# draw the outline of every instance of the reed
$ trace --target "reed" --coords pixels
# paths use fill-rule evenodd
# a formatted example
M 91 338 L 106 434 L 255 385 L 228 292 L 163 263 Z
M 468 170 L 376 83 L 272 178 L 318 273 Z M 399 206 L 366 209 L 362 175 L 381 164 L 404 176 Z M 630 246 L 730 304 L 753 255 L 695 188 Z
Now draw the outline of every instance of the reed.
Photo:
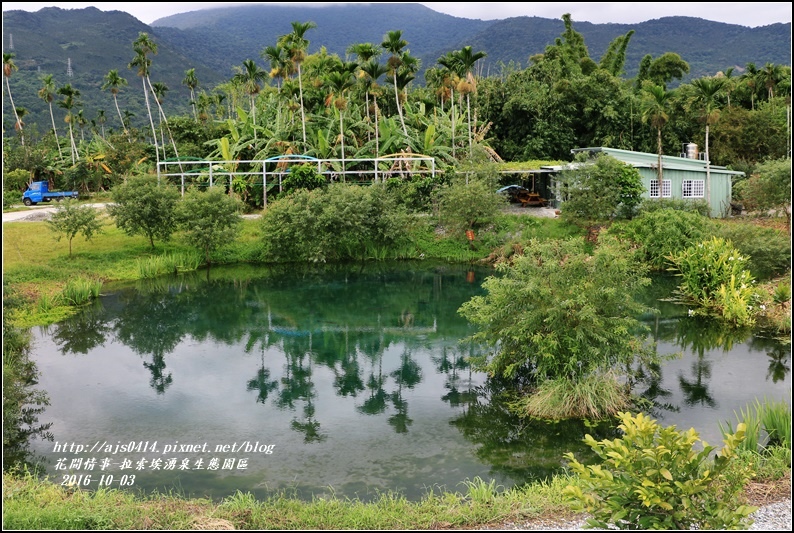
M 89 279 L 84 277 L 70 279 L 63 289 L 61 295 L 64 301 L 71 305 L 78 306 L 97 298 L 100 294 L 102 282 L 98 280 Z

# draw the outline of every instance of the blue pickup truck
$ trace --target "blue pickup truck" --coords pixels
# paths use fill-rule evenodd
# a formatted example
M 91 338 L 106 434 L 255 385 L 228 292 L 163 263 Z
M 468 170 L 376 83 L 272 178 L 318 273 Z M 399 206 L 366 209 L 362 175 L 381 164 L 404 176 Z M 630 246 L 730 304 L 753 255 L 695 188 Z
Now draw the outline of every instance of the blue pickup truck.
M 66 198 L 78 198 L 78 191 L 51 191 L 49 190 L 47 181 L 38 181 L 30 183 L 23 194 L 23 201 L 24 205 L 29 206 L 34 205 L 40 202 L 60 201 Z

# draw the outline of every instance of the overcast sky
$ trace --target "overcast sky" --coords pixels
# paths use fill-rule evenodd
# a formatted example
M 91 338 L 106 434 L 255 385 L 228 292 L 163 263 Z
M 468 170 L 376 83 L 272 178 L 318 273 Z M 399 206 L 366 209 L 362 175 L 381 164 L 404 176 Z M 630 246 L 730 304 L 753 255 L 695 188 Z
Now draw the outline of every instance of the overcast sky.
M 570 13 L 574 22 L 611 23 L 636 23 L 668 16 L 691 16 L 719 22 L 755 27 L 778 23 L 790 23 L 792 18 L 792 2 L 722 2 L 714 3 L 696 2 L 674 3 L 657 2 L 639 3 L 612 2 L 604 3 L 582 2 L 555 3 L 543 2 L 512 2 L 498 3 L 476 2 L 420 2 L 435 11 L 465 18 L 487 20 L 502 19 L 519 16 L 535 16 L 559 20 L 564 13 Z M 36 11 L 44 7 L 58 6 L 67 10 L 92 6 L 104 11 L 121 10 L 129 13 L 139 20 L 147 24 L 165 16 L 212 7 L 221 7 L 239 4 L 253 4 L 266 2 L 136 2 L 3 2 L 3 11 L 16 10 Z M 323 5 L 322 3 L 292 2 L 309 6 Z

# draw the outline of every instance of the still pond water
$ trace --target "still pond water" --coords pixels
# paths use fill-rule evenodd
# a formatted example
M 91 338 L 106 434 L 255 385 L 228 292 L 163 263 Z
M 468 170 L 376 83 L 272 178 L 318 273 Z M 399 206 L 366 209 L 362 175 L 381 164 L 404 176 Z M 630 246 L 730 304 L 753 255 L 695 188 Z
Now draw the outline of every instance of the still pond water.
M 74 481 L 95 489 L 98 485 L 222 498 L 242 489 L 263 498 L 281 490 L 304 499 L 328 494 L 368 500 L 385 491 L 398 491 L 414 501 L 431 489 L 466 490 L 462 482 L 477 477 L 509 487 L 560 473 L 567 450 L 587 461 L 589 450 L 580 442 L 587 432 L 599 438 L 616 437 L 611 427 L 588 427 L 581 422 L 552 423 L 519 421 L 497 402 L 484 375 L 471 369 L 466 359 L 477 349 L 460 341 L 473 331 L 457 311 L 462 303 L 478 293 L 489 269 L 421 262 L 312 269 L 235 267 L 108 288 L 98 302 L 63 323 L 34 329 L 33 356 L 41 372 L 40 386 L 52 400 L 39 422 L 50 423 L 54 441 L 34 441 L 34 451 L 43 456 L 55 482 Z M 686 307 L 658 301 L 673 289 L 670 279 L 660 278 L 645 297 L 662 313 L 647 318 L 661 354 L 681 353 L 681 357 L 662 363 L 660 377 L 639 382 L 635 390 L 654 403 L 650 414 L 664 424 L 696 429 L 710 444 L 722 444 L 717 420 L 735 422 L 735 413 L 757 398 L 791 401 L 790 347 L 749 331 L 729 332 L 687 317 Z

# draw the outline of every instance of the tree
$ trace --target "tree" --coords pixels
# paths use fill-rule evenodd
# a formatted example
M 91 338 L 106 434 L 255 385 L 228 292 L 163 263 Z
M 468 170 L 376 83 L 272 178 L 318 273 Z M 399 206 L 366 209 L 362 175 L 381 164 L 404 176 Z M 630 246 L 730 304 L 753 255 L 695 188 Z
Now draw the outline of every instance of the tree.
M 198 116 L 196 104 L 195 93 L 195 89 L 198 87 L 199 83 L 195 73 L 195 67 L 185 71 L 185 77 L 182 81 L 182 84 L 187 86 L 190 91 L 191 104 L 193 111 L 195 120 L 198 120 Z
M 764 67 L 759 73 L 759 79 L 767 89 L 768 93 L 768 100 L 771 101 L 774 97 L 774 90 L 777 84 L 782 79 L 782 69 L 780 65 L 776 65 L 770 62 L 767 62 Z
M 468 126 L 469 144 L 470 152 L 469 156 L 472 157 L 473 153 L 472 146 L 472 131 L 471 112 L 470 97 L 471 93 L 476 93 L 476 79 L 472 73 L 472 69 L 475 63 L 480 59 L 484 58 L 487 54 L 481 51 L 473 54 L 471 46 L 466 46 L 456 53 L 456 57 L 459 62 L 465 79 L 459 83 L 458 88 L 459 93 L 466 96 L 467 104 Z
M 145 32 L 140 32 L 138 37 L 133 43 L 133 49 L 135 56 L 132 61 L 128 64 L 128 69 L 137 68 L 137 74 L 141 77 L 143 85 L 146 106 L 152 132 L 155 151 L 159 164 L 159 152 L 157 144 L 157 135 L 154 123 L 149 100 L 149 72 L 152 64 L 152 60 L 148 58 L 148 54 L 157 54 L 157 46 Z
M 492 224 L 504 203 L 504 198 L 495 192 L 495 188 L 488 179 L 476 178 L 470 180 L 458 179 L 439 192 L 439 213 L 443 224 L 453 231 L 461 233 L 467 230 L 474 230 Z
M 706 198 L 710 200 L 711 196 L 710 191 L 710 165 L 709 142 L 710 125 L 716 122 L 719 118 L 720 104 L 718 97 L 725 85 L 725 78 L 701 78 L 692 81 L 691 85 L 695 88 L 696 94 L 696 100 L 702 107 L 702 117 L 706 125 L 705 134 L 706 176 L 705 192 Z
M 362 72 L 364 73 L 366 90 L 367 110 L 369 115 L 369 105 L 368 103 L 369 95 L 373 95 L 373 111 L 375 131 L 374 130 L 375 140 L 375 157 L 379 157 L 379 133 L 377 96 L 381 92 L 377 82 L 380 77 L 388 72 L 387 68 L 374 59 L 372 59 L 360 66 Z
M 291 23 L 293 29 L 292 33 L 282 36 L 279 40 L 279 44 L 285 47 L 288 53 L 290 59 L 297 67 L 299 85 L 300 105 L 302 124 L 304 149 L 306 144 L 306 122 L 304 105 L 301 66 L 306 57 L 306 50 L 308 49 L 309 41 L 304 36 L 309 29 L 316 28 L 316 24 L 313 22 L 300 23 L 296 21 Z
M 184 230 L 186 239 L 189 243 L 204 253 L 206 263 L 210 265 L 212 252 L 221 247 L 234 241 L 238 235 L 237 230 L 242 220 L 238 213 L 239 201 L 232 197 L 225 194 L 223 187 L 213 186 L 204 191 L 192 187 L 177 205 L 176 213 L 179 226 Z
M 658 177 L 659 189 L 661 192 L 663 185 L 662 144 L 662 137 L 661 132 L 663 128 L 669 120 L 668 107 L 673 91 L 666 91 L 664 87 L 659 85 L 651 85 L 646 88 L 643 100 L 641 102 L 642 108 L 641 110 L 643 122 L 648 123 L 657 130 Z
M 689 64 L 681 58 L 678 54 L 671 52 L 666 52 L 651 62 L 648 71 L 648 78 L 655 84 L 666 88 L 667 84 L 674 79 L 682 79 L 690 70 Z
M 97 216 L 97 212 L 95 208 L 88 206 L 81 206 L 77 204 L 77 200 L 71 199 L 64 199 L 47 222 L 51 230 L 56 233 L 56 240 L 59 241 L 62 237 L 66 237 L 69 243 L 69 256 L 72 257 L 72 241 L 75 236 L 82 234 L 86 240 L 90 241 L 94 234 L 102 233 L 102 225 Z
M 56 90 L 55 83 L 51 74 L 47 74 L 42 79 L 42 86 L 37 93 L 39 97 L 48 104 L 51 117 L 51 121 L 55 138 L 59 153 L 59 158 L 62 158 L 62 153 L 60 145 L 52 107 L 52 104 Z
M 451 133 L 452 155 L 454 159 L 456 146 L 455 138 L 456 125 L 455 89 L 460 81 L 462 75 L 460 71 L 462 67 L 461 63 L 455 52 L 449 52 L 444 56 L 440 57 L 436 62 L 447 70 L 442 75 L 443 83 L 449 85 L 451 108 Z
M 584 158 L 576 168 L 563 171 L 558 182 L 562 190 L 567 197 L 562 205 L 562 214 L 565 219 L 586 225 L 590 225 L 618 218 L 630 218 L 641 201 L 644 190 L 641 176 L 638 170 L 608 155 L 598 154 L 594 161 L 585 163 Z
M 250 99 L 250 108 L 252 115 L 254 135 L 255 142 L 257 138 L 255 97 L 261 90 L 259 83 L 267 79 L 267 73 L 262 69 L 251 59 L 245 59 L 241 71 L 236 74 L 234 78 L 241 86 Z
M 755 97 L 760 77 L 760 72 L 754 63 L 747 63 L 745 67 L 745 72 L 740 76 L 740 80 L 744 86 L 748 88 L 750 94 L 751 104 L 751 110 L 754 110 L 754 105 Z
M 12 73 L 18 70 L 18 68 L 13 60 L 15 53 L 9 53 L 3 52 L 3 70 L 6 81 L 6 85 L 8 94 L 12 109 L 14 111 L 15 121 L 15 127 L 20 130 L 22 144 L 24 147 L 24 136 L 22 133 L 22 128 L 20 118 L 17 113 L 17 108 L 15 107 L 11 93 L 9 80 Z
M 377 63 L 377 59 L 382 52 L 380 47 L 372 43 L 357 43 L 347 48 L 347 54 L 354 54 L 358 57 L 358 61 L 357 65 L 360 70 L 359 76 L 365 91 L 365 107 L 368 121 L 369 120 L 370 110 L 369 101 L 370 89 L 376 82 L 377 78 L 386 73 L 386 69 Z
M 403 64 L 403 49 L 407 46 L 408 42 L 402 39 L 402 31 L 396 30 L 387 33 L 381 46 L 391 54 L 387 62 L 387 66 L 392 77 L 395 90 L 395 95 L 396 105 L 404 134 L 408 137 L 407 130 L 403 116 L 398 87 L 398 72 Z
M 332 104 L 339 114 L 339 120 L 342 168 L 342 180 L 345 181 L 345 149 L 344 138 L 345 134 L 343 125 L 344 112 L 347 107 L 347 101 L 346 94 L 349 89 L 355 85 L 351 70 L 343 68 L 341 72 L 337 71 L 330 72 L 327 76 L 326 81 L 331 91 L 328 95 L 326 102 Z
M 141 234 L 145 236 L 154 250 L 154 238 L 168 241 L 176 228 L 176 206 L 179 199 L 179 192 L 171 186 L 159 184 L 157 176 L 132 176 L 125 182 L 114 187 L 112 191 L 113 203 L 108 205 L 106 209 L 111 217 L 115 220 L 116 226 L 130 236 Z
M 130 142 L 129 134 L 126 123 L 122 115 L 118 105 L 117 96 L 121 88 L 127 85 L 127 80 L 119 75 L 118 71 L 112 68 L 104 78 L 104 82 L 100 89 L 107 90 L 109 89 L 113 97 L 115 106 L 123 128 Z
M 653 357 L 643 341 L 647 326 L 635 318 L 648 309 L 634 298 L 637 291 L 650 283 L 645 266 L 637 260 L 626 244 L 612 239 L 599 243 L 592 255 L 585 253 L 585 242 L 579 237 L 548 241 L 530 240 L 522 255 L 515 256 L 512 263 L 503 262 L 497 265 L 498 276 L 488 277 L 483 283 L 486 294 L 473 297 L 461 306 L 458 312 L 478 329 L 469 339 L 485 346 L 490 353 L 474 363 L 490 374 L 530 385 L 541 385 L 545 382 L 566 381 L 573 395 L 577 383 L 595 374 L 626 371 L 637 357 Z
M 75 120 L 75 116 L 73 113 L 73 109 L 80 104 L 79 103 L 78 99 L 80 95 L 80 91 L 72 87 L 70 83 L 58 89 L 57 94 L 64 96 L 63 100 L 57 103 L 58 106 L 66 110 L 65 122 L 69 125 L 71 153 L 72 164 L 74 164 L 79 157 L 73 133 L 73 124 Z
M 787 229 L 791 235 L 791 197 L 792 193 L 791 182 L 791 158 L 784 158 L 765 162 L 758 166 L 755 173 L 742 184 L 740 195 L 747 209 L 768 210 L 772 209 L 785 212 Z

